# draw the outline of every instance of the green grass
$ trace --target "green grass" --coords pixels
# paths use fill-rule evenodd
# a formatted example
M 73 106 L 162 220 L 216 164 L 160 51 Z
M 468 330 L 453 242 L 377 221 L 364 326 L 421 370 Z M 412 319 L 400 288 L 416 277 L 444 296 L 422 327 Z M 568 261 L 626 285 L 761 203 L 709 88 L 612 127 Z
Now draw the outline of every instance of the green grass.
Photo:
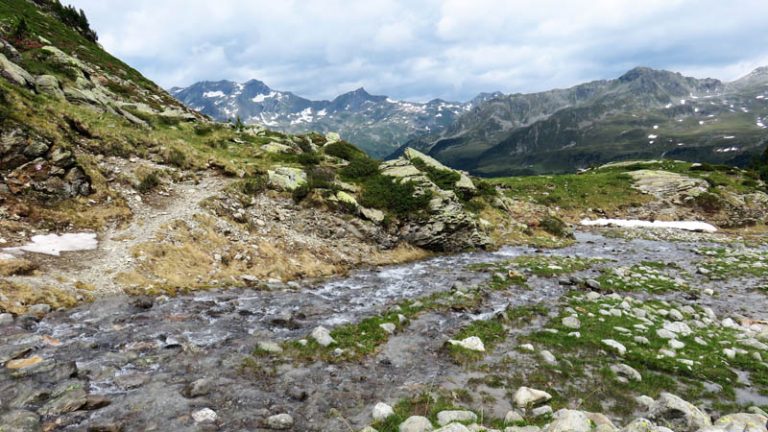
M 706 258 L 697 266 L 708 271 L 707 276 L 711 279 L 722 280 L 731 277 L 747 276 L 764 277 L 768 277 L 768 252 L 749 248 L 730 248 L 723 247 L 719 248 L 700 248 L 696 252 Z
M 497 344 L 505 339 L 507 333 L 501 318 L 499 317 L 488 320 L 477 320 L 464 327 L 450 339 L 452 339 L 460 341 L 471 336 L 476 336 L 482 340 L 485 348 L 485 352 L 469 350 L 459 346 L 450 344 L 447 346 L 450 354 L 455 362 L 459 364 L 465 364 L 481 360 L 487 353 L 492 351 Z

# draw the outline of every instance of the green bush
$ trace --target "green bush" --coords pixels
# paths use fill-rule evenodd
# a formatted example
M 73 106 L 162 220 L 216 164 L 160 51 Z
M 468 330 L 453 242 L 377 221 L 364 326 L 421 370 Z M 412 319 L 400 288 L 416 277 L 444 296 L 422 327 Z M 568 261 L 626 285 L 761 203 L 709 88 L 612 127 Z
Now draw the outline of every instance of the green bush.
M 142 177 L 137 187 L 137 190 L 142 193 L 147 193 L 153 190 L 161 184 L 160 179 L 157 171 L 151 171 Z
M 326 154 L 340 158 L 349 161 L 359 158 L 363 157 L 367 157 L 365 153 L 353 145 L 349 143 L 343 141 L 339 141 L 325 146 L 324 150 Z
M 558 218 L 553 216 L 545 216 L 540 222 L 540 227 L 545 231 L 553 235 L 558 237 L 565 238 L 573 237 L 573 233 L 565 222 Z
M 320 164 L 321 160 L 318 154 L 314 152 L 306 152 L 298 155 L 297 160 L 301 165 L 306 166 L 314 166 Z
M 426 209 L 431 198 L 431 193 L 427 193 L 417 196 L 415 185 L 411 182 L 398 182 L 389 177 L 380 175 L 368 178 L 364 183 L 360 201 L 362 206 L 375 208 L 391 212 L 399 216 L 408 216 Z
M 378 174 L 379 162 L 373 159 L 366 157 L 362 157 L 351 160 L 349 164 L 340 170 L 340 174 L 343 178 L 353 180 L 367 178 Z
M 694 198 L 694 202 L 695 206 L 706 212 L 715 212 L 721 210 L 723 207 L 723 201 L 719 195 L 715 193 L 709 192 L 703 192 Z
M 428 164 L 419 158 L 415 158 L 410 161 L 416 168 L 423 172 L 425 172 L 430 180 L 441 189 L 446 190 L 454 190 L 456 184 L 461 178 L 460 174 L 451 170 L 439 169 Z
M 312 167 L 307 172 L 307 184 L 310 189 L 335 189 L 335 173 L 332 169 L 324 167 Z
M 267 189 L 268 183 L 267 176 L 263 175 L 258 175 L 258 176 L 247 178 L 238 182 L 236 185 L 237 190 L 242 193 L 250 196 L 257 195 L 263 192 Z
M 311 189 L 309 185 L 305 184 L 300 186 L 293 191 L 292 194 L 293 201 L 298 204 L 311 193 Z
M 177 148 L 174 147 L 169 150 L 165 158 L 166 162 L 177 167 L 182 168 L 186 166 L 186 154 Z
M 196 124 L 193 129 L 195 134 L 198 136 L 204 136 L 208 135 L 212 133 L 214 129 L 213 125 L 211 124 L 199 123 L 201 124 Z

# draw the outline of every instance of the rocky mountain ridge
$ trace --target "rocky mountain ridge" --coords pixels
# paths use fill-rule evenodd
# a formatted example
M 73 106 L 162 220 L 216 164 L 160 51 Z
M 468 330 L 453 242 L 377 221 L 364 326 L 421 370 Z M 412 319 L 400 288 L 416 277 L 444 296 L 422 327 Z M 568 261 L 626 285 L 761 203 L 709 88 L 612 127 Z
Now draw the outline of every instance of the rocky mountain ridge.
M 321 132 L 337 132 L 346 140 L 355 143 L 372 156 L 380 158 L 389 154 L 411 137 L 440 130 L 450 124 L 462 113 L 498 94 L 480 94 L 471 101 L 462 103 L 435 99 L 425 103 L 420 103 L 394 100 L 385 96 L 370 95 L 363 87 L 338 96 L 332 100 L 313 101 L 290 92 L 274 90 L 258 79 L 242 83 L 223 81 L 213 82 L 209 81 L 199 82 L 185 88 L 171 88 L 171 94 L 186 105 L 219 121 L 235 120 L 238 116 L 247 124 L 260 124 L 274 129 L 292 133 Z

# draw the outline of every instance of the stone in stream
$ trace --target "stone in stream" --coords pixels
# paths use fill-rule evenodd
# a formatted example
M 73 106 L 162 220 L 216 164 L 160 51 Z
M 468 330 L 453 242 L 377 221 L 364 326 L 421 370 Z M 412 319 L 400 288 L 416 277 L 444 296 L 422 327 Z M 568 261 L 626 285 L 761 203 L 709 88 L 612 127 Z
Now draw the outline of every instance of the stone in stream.
M 193 412 L 191 416 L 195 423 L 211 423 L 216 421 L 218 417 L 216 412 L 209 408 L 204 408 Z
M 704 413 L 695 406 L 679 397 L 669 393 L 661 393 L 659 397 L 654 403 L 649 412 L 649 419 L 664 423 L 668 425 L 676 431 L 681 432 L 694 432 L 712 425 L 710 417 Z
M 288 414 L 283 413 L 281 414 L 274 415 L 267 418 L 267 426 L 272 429 L 281 430 L 285 430 L 289 429 L 293 427 L 294 421 L 292 417 Z
M 426 417 L 420 416 L 411 416 L 399 425 L 399 432 L 429 432 L 433 431 L 433 427 L 430 421 Z
M 189 398 L 193 398 L 208 395 L 211 391 L 212 387 L 212 383 L 208 379 L 199 379 L 189 384 L 182 392 L 183 395 Z
M 392 407 L 385 403 L 379 402 L 374 406 L 372 414 L 374 421 L 382 421 L 393 415 L 394 415 L 394 411 Z
M 23 410 L 16 410 L 0 416 L 0 430 L 14 432 L 36 432 L 41 430 L 40 419 L 38 415 L 32 412 Z
M 437 414 L 437 421 L 439 425 L 444 426 L 450 423 L 457 422 L 477 422 L 478 416 L 474 412 L 462 410 L 451 410 L 447 411 L 442 411 Z
M 460 341 L 451 339 L 447 342 L 452 345 L 458 346 L 465 349 L 475 351 L 484 352 L 485 350 L 484 344 L 480 338 L 476 336 L 471 336 Z
M 5 325 L 12 324 L 14 320 L 13 316 L 9 313 L 1 313 L 0 316 L 0 326 Z
M 312 331 L 311 336 L 319 344 L 324 347 L 326 347 L 336 342 L 331 336 L 329 330 L 322 326 L 318 326 Z
M 547 392 L 527 387 L 520 387 L 515 393 L 513 399 L 515 403 L 518 407 L 523 408 L 540 404 L 550 400 L 553 397 Z

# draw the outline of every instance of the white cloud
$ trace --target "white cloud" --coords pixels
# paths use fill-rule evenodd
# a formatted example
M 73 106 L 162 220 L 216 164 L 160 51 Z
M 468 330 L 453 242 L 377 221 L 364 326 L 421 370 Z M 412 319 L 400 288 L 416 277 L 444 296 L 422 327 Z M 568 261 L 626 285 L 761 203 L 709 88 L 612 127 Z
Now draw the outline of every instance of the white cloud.
M 272 87 L 315 98 L 329 98 L 359 86 L 400 99 L 467 99 L 482 91 L 526 92 L 573 85 L 586 80 L 613 78 L 630 68 L 639 65 L 676 70 L 693 75 L 732 79 L 749 72 L 753 67 L 768 63 L 768 29 L 763 22 L 768 13 L 768 3 L 763 0 L 653 0 L 531 1 L 509 0 L 364 0 L 221 0 L 214 2 L 199 0 L 134 0 L 129 3 L 95 0 L 69 0 L 85 10 L 106 48 L 164 86 L 187 85 L 199 80 L 230 79 L 240 81 L 259 78 Z

